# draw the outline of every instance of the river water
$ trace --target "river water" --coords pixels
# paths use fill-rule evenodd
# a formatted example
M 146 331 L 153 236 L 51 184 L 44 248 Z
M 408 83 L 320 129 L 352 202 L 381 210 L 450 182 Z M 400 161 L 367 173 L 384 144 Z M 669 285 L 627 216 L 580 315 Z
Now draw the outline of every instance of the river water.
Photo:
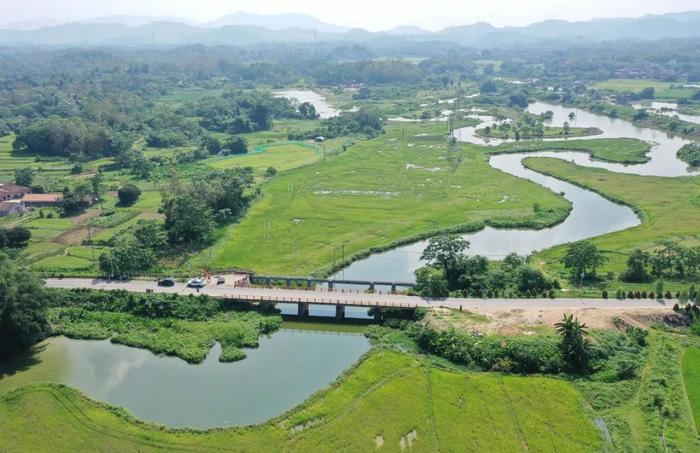
M 295 99 L 300 103 L 309 102 L 314 106 L 321 119 L 327 119 L 338 115 L 340 111 L 330 106 L 325 98 L 322 94 L 308 90 L 285 90 L 281 91 L 275 91 L 274 96 L 279 97 L 283 97 L 291 99 Z
M 91 398 L 125 408 L 138 418 L 172 427 L 210 428 L 260 423 L 279 415 L 299 404 L 320 389 L 325 388 L 369 349 L 369 342 L 360 332 L 354 332 L 289 329 L 290 324 L 285 328 L 260 340 L 260 348 L 246 350 L 247 356 L 243 361 L 222 364 L 217 360 L 222 348 L 216 344 L 204 362 L 193 366 L 178 358 L 157 356 L 146 350 L 113 344 L 108 341 L 73 340 L 63 337 L 51 338 L 38 347 L 40 351 L 11 363 L 0 364 L 0 392 L 31 382 L 57 382 L 76 388 Z
M 640 220 L 629 207 L 618 205 L 609 201 L 597 194 L 524 168 L 522 160 L 529 157 L 550 157 L 568 160 L 582 166 L 604 168 L 614 172 L 672 177 L 690 174 L 686 164 L 676 157 L 676 153 L 687 141 L 650 128 L 641 128 L 626 120 L 611 118 L 585 111 L 537 101 L 526 109 L 535 114 L 553 111 L 551 124 L 557 126 L 569 121 L 574 127 L 597 127 L 604 133 L 589 138 L 618 138 L 629 137 L 638 138 L 652 144 L 648 162 L 640 165 L 623 165 L 593 160 L 587 152 L 537 152 L 494 155 L 488 160 L 492 167 L 521 178 L 527 179 L 564 195 L 572 204 L 573 208 L 568 218 L 561 224 L 543 230 L 497 229 L 488 227 L 476 233 L 463 235 L 470 243 L 469 254 L 478 254 L 493 259 L 499 259 L 510 253 L 524 255 L 553 246 L 625 229 L 639 224 Z M 428 241 L 420 241 L 356 261 L 336 274 L 333 278 L 411 282 L 415 280 L 414 271 L 425 264 L 419 259 Z M 483 116 L 476 116 L 483 121 L 482 125 L 462 128 L 455 131 L 455 137 L 460 141 L 490 146 L 500 144 L 502 140 L 486 140 L 474 134 L 477 129 L 493 122 L 494 118 Z M 573 120 L 568 120 L 571 112 L 576 116 Z

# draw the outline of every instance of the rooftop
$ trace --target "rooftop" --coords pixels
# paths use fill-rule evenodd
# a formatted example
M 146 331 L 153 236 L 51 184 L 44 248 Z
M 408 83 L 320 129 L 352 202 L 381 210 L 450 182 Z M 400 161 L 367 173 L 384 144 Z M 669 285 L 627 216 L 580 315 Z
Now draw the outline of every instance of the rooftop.
M 58 202 L 63 200 L 63 193 L 47 193 L 45 194 L 26 194 L 20 201 L 27 203 Z

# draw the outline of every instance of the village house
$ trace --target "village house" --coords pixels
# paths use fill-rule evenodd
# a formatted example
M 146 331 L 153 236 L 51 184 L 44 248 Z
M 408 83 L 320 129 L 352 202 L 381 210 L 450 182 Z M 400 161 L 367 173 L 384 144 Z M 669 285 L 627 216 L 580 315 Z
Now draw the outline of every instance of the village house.
M 45 207 L 60 206 L 63 201 L 63 193 L 30 194 L 32 193 L 24 195 L 21 200 L 23 204 L 24 203 L 26 207 Z
M 0 201 L 0 217 L 3 217 L 13 215 L 23 215 L 25 207 L 23 203 L 14 199 L 13 201 Z
M 27 194 L 31 193 L 31 189 L 16 184 L 10 183 L 0 183 L 0 202 L 8 201 L 11 200 L 20 199 Z

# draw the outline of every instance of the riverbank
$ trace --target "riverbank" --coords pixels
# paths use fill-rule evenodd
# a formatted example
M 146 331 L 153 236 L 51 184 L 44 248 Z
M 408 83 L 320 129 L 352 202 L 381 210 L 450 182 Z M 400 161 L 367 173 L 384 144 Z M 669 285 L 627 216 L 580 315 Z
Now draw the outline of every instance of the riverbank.
M 444 451 L 459 444 L 461 450 L 513 450 L 525 443 L 536 449 L 554 446 L 565 451 L 600 451 L 603 441 L 579 393 L 568 383 L 551 378 L 502 376 L 495 374 L 478 374 L 440 369 L 415 356 L 381 349 L 375 350 L 328 389 L 316 395 L 290 412 L 262 425 L 246 428 L 218 429 L 205 432 L 175 431 L 139 422 L 127 413 L 93 401 L 66 387 L 47 385 L 28 386 L 0 395 L 0 443 L 10 451 L 73 451 L 77 450 L 150 451 L 166 446 L 170 449 L 195 448 L 199 451 L 306 451 L 347 449 L 361 451 L 382 447 L 397 450 L 408 448 L 421 451 Z M 457 420 L 469 420 L 468 424 L 453 422 Z M 485 410 L 492 415 L 484 418 Z M 42 423 L 32 422 L 38 417 Z
M 700 178 L 696 177 L 669 178 L 620 174 L 601 169 L 584 168 L 559 159 L 550 159 L 543 158 L 526 160 L 527 167 L 600 193 L 634 208 L 643 220 L 642 225 L 591 239 L 609 257 L 609 262 L 598 271 L 603 273 L 609 271 L 619 274 L 625 269 L 627 256 L 633 249 L 638 248 L 649 250 L 660 240 L 676 240 L 683 244 L 697 245 L 699 240 L 697 234 L 700 223 L 700 211 L 697 207 L 696 198 L 700 190 Z M 561 246 L 537 253 L 536 261 L 561 275 L 564 271 L 560 261 L 565 247 Z

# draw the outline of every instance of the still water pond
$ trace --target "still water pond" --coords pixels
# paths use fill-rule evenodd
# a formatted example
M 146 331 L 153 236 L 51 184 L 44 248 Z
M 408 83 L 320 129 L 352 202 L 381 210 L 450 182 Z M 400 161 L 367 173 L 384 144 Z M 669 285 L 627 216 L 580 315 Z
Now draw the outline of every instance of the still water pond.
M 626 120 L 611 118 L 582 110 L 537 101 L 528 107 L 529 112 L 537 114 L 549 111 L 553 112 L 551 125 L 560 125 L 569 120 L 576 127 L 598 127 L 604 134 L 588 138 L 610 138 L 633 137 L 649 142 L 652 146 L 647 163 L 638 165 L 622 165 L 593 160 L 589 154 L 581 152 L 545 152 L 492 155 L 489 162 L 492 167 L 521 178 L 527 179 L 563 195 L 572 203 L 573 208 L 568 218 L 562 224 L 542 230 L 498 229 L 488 227 L 478 232 L 462 236 L 471 243 L 468 253 L 482 255 L 492 259 L 499 259 L 512 252 L 523 255 L 564 243 L 585 239 L 628 228 L 641 222 L 630 208 L 613 203 L 597 194 L 556 179 L 524 168 L 522 160 L 529 157 L 550 157 L 564 159 L 582 166 L 604 168 L 614 172 L 673 177 L 690 174 L 686 164 L 676 157 L 676 153 L 687 141 L 654 129 L 638 127 Z M 415 281 L 414 271 L 425 264 L 419 259 L 428 241 L 422 241 L 377 254 L 353 263 L 335 275 L 336 279 L 376 280 L 410 282 Z M 483 122 L 481 126 L 460 128 L 454 132 L 458 140 L 483 145 L 497 145 L 503 141 L 497 140 L 486 141 L 475 135 L 475 131 L 493 121 L 492 117 L 480 116 Z M 575 114 L 575 120 L 568 119 L 571 112 Z
M 177 358 L 157 356 L 146 350 L 112 344 L 108 341 L 73 340 L 63 337 L 52 338 L 41 344 L 37 353 L 11 364 L 0 364 L 0 392 L 31 382 L 51 382 L 62 383 L 78 389 L 91 398 L 124 407 L 138 418 L 172 427 L 210 428 L 260 423 L 279 415 L 299 404 L 315 392 L 328 386 L 370 348 L 368 340 L 359 332 L 290 329 L 295 325 L 286 323 L 288 327 L 260 340 L 260 348 L 247 350 L 247 359 L 233 363 L 220 363 L 218 359 L 221 349 L 217 343 L 203 363 L 193 366 Z
M 278 97 L 284 97 L 290 99 L 295 99 L 300 103 L 309 102 L 314 106 L 321 119 L 325 119 L 338 116 L 340 112 L 329 104 L 326 99 L 322 94 L 308 90 L 286 90 L 282 91 L 277 91 L 273 94 Z

